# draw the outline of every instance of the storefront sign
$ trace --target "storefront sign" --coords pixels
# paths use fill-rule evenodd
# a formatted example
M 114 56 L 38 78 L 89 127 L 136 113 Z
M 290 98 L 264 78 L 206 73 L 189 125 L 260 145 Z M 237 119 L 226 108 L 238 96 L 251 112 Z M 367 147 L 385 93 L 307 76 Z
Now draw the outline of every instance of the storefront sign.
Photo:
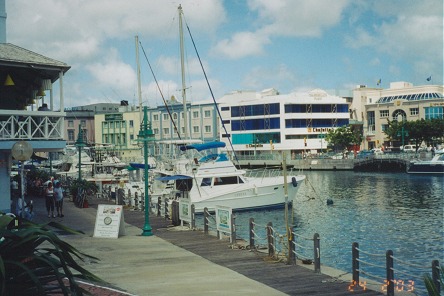
M 98 207 L 94 231 L 94 237 L 110 238 L 117 238 L 121 235 L 125 235 L 124 222 L 123 207 L 119 205 L 98 205 Z

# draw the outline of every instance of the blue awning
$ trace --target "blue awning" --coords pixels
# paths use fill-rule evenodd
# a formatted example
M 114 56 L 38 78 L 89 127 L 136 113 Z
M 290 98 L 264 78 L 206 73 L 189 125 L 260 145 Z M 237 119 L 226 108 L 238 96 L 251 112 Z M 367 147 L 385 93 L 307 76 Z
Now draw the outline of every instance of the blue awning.
M 198 151 L 206 150 L 207 149 L 222 148 L 226 146 L 227 145 L 223 142 L 215 141 L 214 142 L 210 142 L 201 144 L 195 144 L 191 145 L 181 146 L 180 149 L 182 151 L 193 149 L 195 149 Z
M 156 180 L 164 181 L 175 180 L 181 180 L 192 179 L 192 177 L 183 175 L 174 175 L 170 176 L 160 177 L 156 178 Z

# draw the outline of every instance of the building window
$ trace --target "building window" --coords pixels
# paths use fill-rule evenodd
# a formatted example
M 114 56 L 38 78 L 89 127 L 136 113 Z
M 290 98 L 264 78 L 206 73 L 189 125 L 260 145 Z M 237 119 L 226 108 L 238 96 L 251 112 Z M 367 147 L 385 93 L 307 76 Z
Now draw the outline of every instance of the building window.
M 165 113 L 163 115 L 163 120 L 168 120 L 168 115 L 169 114 Z
M 211 116 L 211 111 L 209 110 L 205 110 L 204 113 L 204 117 L 206 118 L 210 118 Z
M 86 120 L 81 120 L 81 122 L 80 122 L 82 127 L 86 127 Z
M 381 127 L 381 131 L 384 132 L 389 128 L 389 125 L 387 124 L 382 124 Z
M 153 131 L 153 133 L 157 135 L 158 133 L 159 135 L 159 129 L 158 128 L 154 128 Z
M 134 126 L 134 121 L 133 120 L 129 120 L 129 124 L 130 128 L 133 128 Z
M 68 141 L 71 142 L 75 141 L 74 134 L 74 130 L 70 129 L 66 132 L 68 132 Z
M 169 128 L 163 128 L 163 133 L 164 135 L 168 135 L 169 133 Z
M 131 133 L 130 138 L 131 141 L 134 140 L 134 134 L 133 136 Z
M 193 118 L 198 118 L 199 116 L 199 112 L 197 111 L 193 111 Z
M 160 120 L 159 119 L 159 115 L 158 114 L 154 114 L 153 116 L 153 120 L 156 121 Z
M 184 134 L 185 134 L 185 128 L 183 127 L 181 127 L 181 133 Z
M 177 113 L 173 113 L 173 119 L 176 120 L 178 119 L 178 114 Z
M 205 132 L 207 133 L 211 133 L 211 127 L 212 126 L 208 125 L 206 126 L 205 127 Z
M 193 126 L 193 132 L 195 133 L 199 133 L 199 126 Z
M 383 118 L 388 118 L 389 116 L 389 110 L 380 110 L 380 117 Z
M 444 117 L 444 107 L 426 107 L 425 110 L 425 119 L 435 119 L 433 118 L 443 119 Z
M 419 114 L 419 108 L 410 108 L 410 115 L 415 116 Z
M 73 120 L 69 120 L 68 123 L 68 127 L 70 128 L 74 127 L 74 123 Z

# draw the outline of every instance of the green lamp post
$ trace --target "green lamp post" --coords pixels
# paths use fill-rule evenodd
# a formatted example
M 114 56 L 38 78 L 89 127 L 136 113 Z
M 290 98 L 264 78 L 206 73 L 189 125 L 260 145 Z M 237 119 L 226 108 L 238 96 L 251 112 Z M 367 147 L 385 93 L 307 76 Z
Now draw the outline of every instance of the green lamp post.
M 81 153 L 82 147 L 85 147 L 86 145 L 86 144 L 83 139 L 83 132 L 80 124 L 79 126 L 79 130 L 78 137 L 75 143 L 75 146 L 78 147 L 79 151 L 78 153 L 79 155 L 79 166 L 78 181 L 80 181 L 82 180 L 81 173 Z
M 398 114 L 397 119 L 398 123 L 401 123 L 401 134 L 402 150 L 404 153 L 404 150 L 405 136 L 408 136 L 408 132 L 404 130 L 404 118 L 402 114 Z M 399 132 L 398 135 L 399 137 Z
M 145 214 L 145 223 L 143 229 L 142 236 L 152 236 L 152 229 L 149 222 L 149 198 L 148 191 L 149 193 L 148 185 L 149 187 L 148 180 L 148 171 L 149 167 L 148 160 L 148 143 L 154 140 L 155 136 L 151 128 L 151 124 L 148 123 L 147 108 L 145 105 L 144 110 L 144 114 L 143 121 L 141 124 L 137 140 L 139 143 L 143 143 L 144 153 L 144 171 L 145 187 L 144 191 L 145 198 L 144 196 L 145 210 L 144 208 Z

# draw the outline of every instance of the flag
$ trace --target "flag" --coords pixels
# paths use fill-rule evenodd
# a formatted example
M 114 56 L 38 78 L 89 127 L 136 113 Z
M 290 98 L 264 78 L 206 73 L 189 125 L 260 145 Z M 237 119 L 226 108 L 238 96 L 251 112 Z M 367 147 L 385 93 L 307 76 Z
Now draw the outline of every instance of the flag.
M 377 82 L 378 87 L 381 83 L 381 79 L 380 78 Z
M 433 76 L 430 76 L 425 80 L 430 81 L 431 81 L 432 77 Z

